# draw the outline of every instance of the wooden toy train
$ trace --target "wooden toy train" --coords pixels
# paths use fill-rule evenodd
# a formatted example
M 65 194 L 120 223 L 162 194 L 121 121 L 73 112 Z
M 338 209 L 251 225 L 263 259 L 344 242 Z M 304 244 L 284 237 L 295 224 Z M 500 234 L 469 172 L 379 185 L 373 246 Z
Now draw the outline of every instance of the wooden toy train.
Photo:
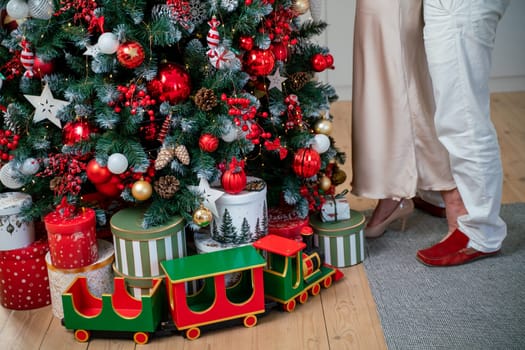
M 64 315 L 63 324 L 67 329 L 74 330 L 75 340 L 82 342 L 88 341 L 92 331 L 131 332 L 137 345 L 147 343 L 151 335 L 163 335 L 181 332 L 190 340 L 200 337 L 202 327 L 228 321 L 242 319 L 244 326 L 253 327 L 257 322 L 257 315 L 264 313 L 270 303 L 281 305 L 284 310 L 290 312 L 294 310 L 297 302 L 305 303 L 310 295 L 318 295 L 322 287 L 327 288 L 344 275 L 337 268 L 322 263 L 319 252 L 314 249 L 306 249 L 307 243 L 269 234 L 250 245 L 204 254 L 196 255 L 160 262 L 165 274 L 163 288 L 163 278 L 154 278 L 149 292 L 138 299 L 127 293 L 124 278 L 115 277 L 113 294 L 104 294 L 100 299 L 90 294 L 85 277 L 78 277 L 62 295 Z M 194 285 L 200 286 L 196 291 L 191 291 Z

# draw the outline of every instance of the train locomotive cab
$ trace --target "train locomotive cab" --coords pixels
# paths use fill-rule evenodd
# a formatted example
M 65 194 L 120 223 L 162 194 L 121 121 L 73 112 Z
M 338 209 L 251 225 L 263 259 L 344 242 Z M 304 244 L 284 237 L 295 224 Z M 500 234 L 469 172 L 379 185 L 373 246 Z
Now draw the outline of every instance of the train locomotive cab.
M 308 300 L 309 293 L 314 296 L 320 293 L 321 286 L 327 288 L 331 286 L 333 276 L 338 270 L 330 266 L 323 265 L 319 254 L 315 251 L 309 254 L 305 253 L 304 249 L 308 246 L 304 243 L 279 236 L 270 234 L 253 243 L 253 246 L 260 251 L 267 261 L 264 273 L 265 296 L 270 299 L 282 304 L 284 310 L 290 312 L 294 310 L 297 302 L 304 303 Z

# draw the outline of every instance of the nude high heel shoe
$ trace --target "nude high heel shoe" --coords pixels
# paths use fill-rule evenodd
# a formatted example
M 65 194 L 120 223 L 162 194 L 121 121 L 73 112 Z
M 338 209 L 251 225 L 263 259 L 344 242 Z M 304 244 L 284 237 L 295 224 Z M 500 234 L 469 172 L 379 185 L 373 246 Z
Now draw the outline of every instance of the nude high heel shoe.
M 371 227 L 365 227 L 364 234 L 366 238 L 376 238 L 381 236 L 386 230 L 389 225 L 393 222 L 397 220 L 401 220 L 401 231 L 405 231 L 406 221 L 410 215 L 414 210 L 414 202 L 410 199 L 402 199 L 397 207 L 384 221 L 379 224 L 375 225 Z

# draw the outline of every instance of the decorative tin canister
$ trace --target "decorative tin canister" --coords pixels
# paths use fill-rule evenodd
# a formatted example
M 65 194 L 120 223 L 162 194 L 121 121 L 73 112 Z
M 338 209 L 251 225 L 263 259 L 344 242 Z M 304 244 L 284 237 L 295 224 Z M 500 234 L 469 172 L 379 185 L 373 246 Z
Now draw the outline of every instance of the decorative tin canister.
M 80 276 L 87 278 L 88 288 L 91 294 L 99 298 L 104 293 L 112 293 L 113 289 L 113 272 L 111 266 L 114 259 L 114 251 L 112 243 L 104 240 L 97 240 L 99 257 L 97 261 L 90 265 L 74 269 L 63 269 L 52 266 L 50 253 L 46 254 L 45 258 L 47 266 L 48 272 L 51 295 L 52 311 L 55 317 L 62 319 L 63 317 L 62 294 L 75 279 Z
M 310 217 L 310 224 L 314 230 L 314 244 L 319 247 L 324 254 L 327 263 L 337 267 L 345 267 L 355 265 L 362 262 L 365 258 L 364 249 L 364 229 L 365 218 L 363 214 L 357 211 L 351 210 L 351 218 L 347 220 L 336 221 L 332 222 L 323 222 L 316 216 Z
M 44 221 L 47 233 L 49 244 L 51 259 L 53 266 L 60 268 L 69 269 L 82 267 L 90 265 L 98 260 L 95 211 L 90 208 L 82 208 L 78 210 L 64 202 L 55 210 L 44 217 Z
M 183 218 L 179 216 L 174 216 L 163 225 L 144 229 L 142 223 L 145 209 L 137 207 L 123 209 L 113 215 L 110 221 L 110 225 L 113 236 L 115 253 L 115 267 L 118 272 L 126 276 L 133 277 L 157 277 L 163 275 L 160 265 L 160 261 L 186 256 L 186 240 L 184 227 L 185 223 Z
M 210 231 L 212 239 L 221 243 L 239 245 L 252 242 L 264 236 L 268 233 L 268 223 L 267 202 L 266 198 L 267 188 L 265 182 L 261 179 L 253 177 L 248 177 L 248 182 L 245 189 L 241 192 L 236 194 L 231 194 L 225 193 L 214 202 L 219 216 L 214 215 L 210 227 Z
M 0 251 L 4 251 L 22 248 L 27 246 L 34 242 L 35 238 L 35 231 L 33 221 L 26 221 L 22 220 L 19 214 L 23 207 L 31 205 L 32 199 L 30 195 L 20 192 L 6 192 L 4 193 L 0 193 Z
M 0 251 L 0 299 L 2 306 L 9 309 L 24 310 L 38 308 L 51 304 L 48 276 L 46 269 L 45 256 L 49 249 L 47 240 L 42 239 L 34 242 L 26 247 L 18 249 L 6 251 Z

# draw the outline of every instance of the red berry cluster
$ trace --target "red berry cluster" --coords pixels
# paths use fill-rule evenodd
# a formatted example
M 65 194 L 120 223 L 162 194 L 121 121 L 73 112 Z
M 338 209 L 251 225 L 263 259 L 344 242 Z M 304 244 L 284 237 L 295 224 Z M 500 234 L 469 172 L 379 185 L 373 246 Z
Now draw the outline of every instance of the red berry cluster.
M 11 53 L 13 54 L 10 60 L 0 67 L 0 74 L 4 75 L 5 80 L 9 80 L 13 79 L 21 74 L 24 70 L 20 58 L 21 53 L 18 49 Z
M 319 188 L 317 182 L 312 184 L 304 184 L 300 189 L 300 195 L 308 201 L 309 209 L 311 211 L 320 211 L 323 205 L 327 201 L 324 197 L 319 194 Z
M 13 159 L 13 155 L 9 153 L 16 149 L 18 145 L 20 137 L 19 135 L 12 132 L 12 131 L 8 129 L 6 130 L 0 130 L 0 160 L 5 162 Z
M 58 16 L 72 9 L 74 10 L 73 19 L 75 23 L 80 20 L 84 20 L 89 26 L 90 33 L 93 28 L 100 27 L 100 18 L 97 18 L 94 14 L 94 12 L 97 7 L 96 1 L 90 0 L 61 0 L 59 10 L 53 15 Z
M 113 107 L 116 113 L 120 113 L 123 107 L 130 108 L 130 113 L 134 115 L 142 109 L 146 110 L 146 112 L 149 116 L 150 120 L 154 120 L 154 111 L 150 108 L 156 104 L 156 100 L 151 98 L 149 94 L 147 94 L 145 89 L 139 87 L 135 84 L 131 84 L 127 86 L 118 85 L 117 89 L 120 93 L 119 100 L 116 102 L 110 102 L 109 105 Z
M 80 193 L 82 186 L 82 174 L 86 168 L 86 164 L 73 155 L 62 153 L 58 153 L 50 155 L 48 164 L 44 170 L 36 174 L 36 176 L 43 177 L 58 177 L 62 179 L 54 188 L 55 193 L 59 195 L 67 195 L 65 194 L 77 195 Z
M 284 101 L 287 105 L 287 121 L 285 124 L 285 128 L 288 130 L 293 128 L 297 126 L 302 126 L 302 112 L 298 98 L 296 94 L 291 94 L 286 97 Z
M 270 39 L 274 42 L 281 42 L 288 46 L 288 44 L 295 45 L 297 42 L 296 38 L 292 40 L 290 36 L 293 30 L 290 24 L 293 18 L 297 17 L 297 13 L 296 13 L 290 8 L 285 8 L 281 5 L 280 5 L 264 20 L 263 25 L 259 30 L 262 33 L 268 33 Z
M 260 138 L 264 139 L 268 139 L 271 137 L 271 133 L 265 131 L 257 122 L 255 118 L 257 116 L 264 118 L 268 117 L 267 111 L 257 115 L 257 110 L 255 106 L 251 105 L 251 101 L 247 98 L 227 97 L 226 94 L 222 94 L 221 99 L 223 101 L 229 106 L 229 115 L 234 117 L 233 120 L 236 126 L 241 127 L 241 129 L 245 134 L 246 139 L 250 140 L 254 145 L 260 144 Z

